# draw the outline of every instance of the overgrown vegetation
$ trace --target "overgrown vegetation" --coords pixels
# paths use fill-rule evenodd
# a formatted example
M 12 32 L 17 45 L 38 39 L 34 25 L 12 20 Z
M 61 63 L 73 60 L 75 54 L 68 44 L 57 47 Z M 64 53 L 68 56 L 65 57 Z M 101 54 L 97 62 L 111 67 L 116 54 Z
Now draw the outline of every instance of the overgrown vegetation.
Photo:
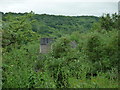
M 39 15 L 32 13 L 19 14 L 11 13 L 4 14 L 3 21 L 3 60 L 3 67 L 2 65 L 3 71 L 3 88 L 118 88 L 118 75 L 119 77 L 118 68 L 119 61 L 118 58 L 118 33 L 120 26 L 119 19 L 119 15 L 115 14 L 111 16 L 108 14 L 99 18 L 90 16 L 84 17 L 69 17 L 59 16 Z M 47 54 L 39 54 L 39 37 L 58 37 L 52 45 L 53 47 L 51 51 Z M 72 41 L 76 42 L 77 46 L 73 48 L 70 44 Z M 112 27 L 111 25 L 112 22 Z

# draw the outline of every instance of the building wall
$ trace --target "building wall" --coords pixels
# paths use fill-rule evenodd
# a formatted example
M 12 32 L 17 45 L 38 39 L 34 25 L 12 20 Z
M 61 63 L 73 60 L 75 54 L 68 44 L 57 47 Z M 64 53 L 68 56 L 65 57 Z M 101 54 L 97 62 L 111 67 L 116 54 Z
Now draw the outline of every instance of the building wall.
M 51 45 L 53 41 L 53 38 L 41 38 L 40 41 L 40 53 L 47 53 L 51 51 L 52 45 Z
M 40 45 L 40 53 L 48 53 L 51 49 L 51 45 L 47 44 L 49 45 Z
M 41 38 L 40 43 L 40 53 L 46 54 L 46 53 L 50 52 L 52 48 L 52 44 L 53 40 L 52 38 Z M 77 43 L 74 41 L 73 41 L 68 44 L 72 47 L 70 48 L 76 48 L 77 47 Z

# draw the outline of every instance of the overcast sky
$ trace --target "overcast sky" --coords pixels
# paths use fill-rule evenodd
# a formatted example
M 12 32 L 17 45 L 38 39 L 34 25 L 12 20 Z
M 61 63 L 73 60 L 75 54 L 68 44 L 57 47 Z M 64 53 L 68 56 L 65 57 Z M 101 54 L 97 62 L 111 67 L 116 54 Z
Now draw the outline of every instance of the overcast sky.
M 5 12 L 27 12 L 34 11 L 35 13 L 42 14 L 50 14 L 59 15 L 74 16 L 89 15 L 100 16 L 104 13 L 113 13 L 118 12 L 118 1 L 120 0 L 0 0 L 0 11 Z

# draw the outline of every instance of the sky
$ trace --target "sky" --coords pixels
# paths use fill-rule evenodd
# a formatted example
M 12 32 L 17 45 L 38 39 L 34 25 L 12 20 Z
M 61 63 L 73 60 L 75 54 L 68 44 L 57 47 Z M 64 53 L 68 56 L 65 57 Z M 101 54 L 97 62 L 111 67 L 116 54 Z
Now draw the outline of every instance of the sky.
M 120 0 L 0 0 L 0 11 L 3 12 L 15 12 L 17 13 L 22 12 L 20 13 L 28 12 L 32 11 L 38 14 L 47 14 L 58 15 L 73 16 L 90 15 L 99 16 L 103 15 L 105 13 L 112 13 L 110 14 L 117 12 L 118 12 L 118 1 Z

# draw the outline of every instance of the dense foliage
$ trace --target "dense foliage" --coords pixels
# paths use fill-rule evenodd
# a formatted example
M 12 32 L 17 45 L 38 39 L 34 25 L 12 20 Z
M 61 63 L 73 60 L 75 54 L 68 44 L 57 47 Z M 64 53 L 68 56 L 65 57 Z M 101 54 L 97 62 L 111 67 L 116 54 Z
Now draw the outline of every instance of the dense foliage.
M 94 16 L 78 16 L 74 17 L 66 16 L 61 16 L 49 15 L 45 14 L 39 15 L 40 14 L 36 14 L 35 15 L 32 11 L 31 14 L 34 14 L 30 19 L 30 21 L 34 20 L 34 23 L 30 24 L 32 25 L 32 30 L 40 34 L 48 35 L 48 36 L 52 34 L 59 35 L 65 34 L 69 34 L 75 31 L 85 32 L 85 31 L 89 30 L 92 26 L 92 24 L 99 20 L 99 18 Z M 4 14 L 3 15 L 3 20 L 9 20 L 4 18 L 8 17 L 9 15 L 13 18 L 27 15 L 30 13 L 23 13 L 25 14 L 17 13 L 6 13 Z
M 7 13 L 3 15 L 3 67 L 2 65 L 3 71 L 3 88 L 118 88 L 118 66 L 119 62 L 118 57 L 118 32 L 120 28 L 119 15 L 115 14 L 111 16 L 108 14 L 99 18 L 92 16 L 83 16 L 73 17 L 65 16 L 43 15 L 38 15 L 31 12 L 29 13 L 23 13 L 25 14 L 17 13 L 19 14 L 13 13 Z M 52 45 L 52 49 L 49 53 L 45 54 L 39 53 L 39 38 L 43 37 L 57 37 L 57 38 Z M 71 42 L 75 42 L 76 46 L 74 47 L 71 46 Z M 111 25 L 112 22 L 112 27 Z

